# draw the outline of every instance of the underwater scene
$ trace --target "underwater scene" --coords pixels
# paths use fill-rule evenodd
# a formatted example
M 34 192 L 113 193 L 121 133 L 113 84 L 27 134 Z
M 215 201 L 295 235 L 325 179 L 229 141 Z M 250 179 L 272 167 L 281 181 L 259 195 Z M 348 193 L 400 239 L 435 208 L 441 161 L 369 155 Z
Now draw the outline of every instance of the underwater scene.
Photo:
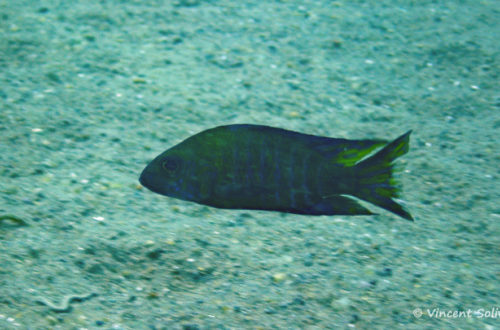
M 500 2 L 496 0 L 267 1 L 167 0 L 0 0 L 0 329 L 491 329 L 500 328 Z

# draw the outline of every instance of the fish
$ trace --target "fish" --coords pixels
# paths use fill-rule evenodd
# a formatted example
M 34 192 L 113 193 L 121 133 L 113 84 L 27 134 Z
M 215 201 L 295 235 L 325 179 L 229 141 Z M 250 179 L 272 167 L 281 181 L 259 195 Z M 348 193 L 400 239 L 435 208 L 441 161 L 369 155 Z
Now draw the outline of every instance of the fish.
M 144 168 L 139 178 L 140 184 L 155 193 L 216 208 L 231 209 L 263 210 L 306 215 L 372 215 L 376 214 L 360 204 L 359 199 L 391 212 L 405 219 L 413 221 L 412 215 L 394 199 L 400 196 L 400 185 L 394 177 L 396 159 L 408 152 L 411 129 L 392 141 L 373 139 L 353 140 L 312 135 L 270 126 L 247 124 L 233 124 L 211 128 L 191 136 L 157 156 Z

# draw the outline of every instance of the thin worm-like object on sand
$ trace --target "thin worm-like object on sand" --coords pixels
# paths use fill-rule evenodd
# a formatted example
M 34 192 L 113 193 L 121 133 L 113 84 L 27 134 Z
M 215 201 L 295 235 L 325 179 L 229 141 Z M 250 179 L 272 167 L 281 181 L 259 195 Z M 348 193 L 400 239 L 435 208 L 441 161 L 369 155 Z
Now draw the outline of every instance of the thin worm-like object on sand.
M 51 302 L 44 297 L 38 295 L 35 299 L 35 303 L 36 302 L 43 304 L 47 306 L 52 310 L 56 312 L 69 312 L 71 309 L 71 302 L 76 301 L 83 301 L 97 295 L 94 291 L 89 293 L 80 295 L 74 294 L 67 295 L 63 297 L 60 304 L 54 303 Z

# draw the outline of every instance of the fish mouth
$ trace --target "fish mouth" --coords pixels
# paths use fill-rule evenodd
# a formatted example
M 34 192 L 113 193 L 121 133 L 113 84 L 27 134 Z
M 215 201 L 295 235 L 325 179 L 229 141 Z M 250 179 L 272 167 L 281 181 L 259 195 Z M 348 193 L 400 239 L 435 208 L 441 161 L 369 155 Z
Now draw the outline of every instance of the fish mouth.
M 147 172 L 147 168 L 145 169 L 144 169 L 139 178 L 139 181 L 141 185 L 150 190 L 156 192 L 152 184 L 154 181 L 153 175 L 148 171 Z
M 157 193 L 163 195 L 168 195 L 166 189 L 166 185 L 156 172 L 146 167 L 141 174 L 139 178 L 139 181 L 142 186 L 155 193 Z

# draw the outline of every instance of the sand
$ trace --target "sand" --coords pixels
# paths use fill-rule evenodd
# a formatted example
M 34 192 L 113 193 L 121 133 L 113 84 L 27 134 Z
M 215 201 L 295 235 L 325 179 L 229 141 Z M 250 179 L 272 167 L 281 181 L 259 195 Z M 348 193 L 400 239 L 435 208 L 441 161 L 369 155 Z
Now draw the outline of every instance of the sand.
M 500 3 L 496 1 L 204 1 L 200 0 L 154 1 L 0 1 L 0 216 L 5 216 L 0 222 L 0 329 L 223 329 L 428 328 L 495 329 L 500 321 L 500 209 L 499 205 L 500 49 Z M 233 123 L 265 124 L 312 134 L 345 138 L 394 138 L 412 128 L 411 151 L 400 160 L 403 200 L 417 221 L 411 223 L 370 205 L 380 216 L 303 216 L 260 211 L 220 210 L 157 195 L 140 186 L 137 179 L 144 166 L 161 151 L 206 128 Z

